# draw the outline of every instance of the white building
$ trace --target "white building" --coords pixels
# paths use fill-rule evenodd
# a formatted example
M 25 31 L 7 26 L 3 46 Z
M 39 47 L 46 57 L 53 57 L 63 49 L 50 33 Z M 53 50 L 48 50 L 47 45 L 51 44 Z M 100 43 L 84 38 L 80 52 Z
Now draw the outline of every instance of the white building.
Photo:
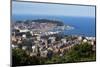
M 33 37 L 33 32 L 31 31 L 30 32 L 30 33 Z
M 23 34 L 22 37 L 25 38 L 26 38 L 26 34 Z
M 54 42 L 56 38 L 57 37 L 49 37 L 49 40 L 51 40 L 51 43 L 55 43 Z
M 16 45 L 12 44 L 12 48 L 18 48 L 18 45 Z
M 66 38 L 61 39 L 62 42 L 65 43 L 66 43 Z
M 25 50 L 27 49 L 27 46 L 23 46 L 22 49 Z
M 95 40 L 95 37 L 86 37 L 87 40 Z
M 29 32 L 29 30 L 27 29 L 22 29 L 24 30 L 20 30 L 20 32 Z
M 80 41 L 83 39 L 82 36 L 79 36 L 78 39 Z
M 87 39 L 84 39 L 83 42 L 86 43 L 87 41 Z
M 38 38 L 36 39 L 40 41 L 41 37 L 39 35 L 35 38 Z

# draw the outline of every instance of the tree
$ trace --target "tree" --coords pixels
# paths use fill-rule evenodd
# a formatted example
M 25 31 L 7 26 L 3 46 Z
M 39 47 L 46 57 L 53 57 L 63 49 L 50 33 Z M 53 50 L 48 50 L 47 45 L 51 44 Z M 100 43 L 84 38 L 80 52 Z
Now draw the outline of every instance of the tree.
M 83 44 L 78 44 L 73 46 L 70 50 L 65 53 L 64 56 L 59 56 L 58 54 L 54 55 L 54 53 L 51 58 L 45 58 L 38 56 L 30 56 L 25 53 L 27 52 L 21 49 L 12 49 L 12 65 L 15 66 L 31 65 L 36 65 L 45 64 L 60 63 L 68 63 L 86 61 L 95 61 L 96 59 L 96 51 L 93 51 L 92 49 L 92 45 L 91 45 L 87 43 L 81 43 Z
M 27 55 L 25 51 L 19 48 L 17 49 L 12 49 L 12 66 L 18 66 L 31 65 L 35 65 L 44 64 L 46 61 L 46 59 L 38 56 L 33 56 Z
M 73 62 L 86 61 L 91 61 L 96 59 L 92 57 L 95 57 L 94 53 L 95 55 L 95 53 L 92 49 L 92 45 L 91 45 L 87 43 L 83 43 L 83 44 L 76 45 L 71 48 L 65 56 L 66 60 L 66 62 Z
M 25 51 L 24 51 L 20 49 L 12 49 L 12 66 L 15 66 L 24 65 L 28 62 L 26 61 L 28 56 Z

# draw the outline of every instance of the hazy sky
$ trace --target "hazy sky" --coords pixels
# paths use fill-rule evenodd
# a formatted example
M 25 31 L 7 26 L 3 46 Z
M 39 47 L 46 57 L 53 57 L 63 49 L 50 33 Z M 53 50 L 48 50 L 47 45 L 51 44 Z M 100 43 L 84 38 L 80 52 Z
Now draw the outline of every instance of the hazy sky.
M 12 5 L 12 14 L 17 15 L 17 14 L 20 15 L 43 15 L 58 16 L 74 16 L 89 17 L 95 17 L 95 7 L 93 6 L 83 6 L 71 5 L 67 5 L 53 4 L 39 3 L 24 2 L 13 2 Z

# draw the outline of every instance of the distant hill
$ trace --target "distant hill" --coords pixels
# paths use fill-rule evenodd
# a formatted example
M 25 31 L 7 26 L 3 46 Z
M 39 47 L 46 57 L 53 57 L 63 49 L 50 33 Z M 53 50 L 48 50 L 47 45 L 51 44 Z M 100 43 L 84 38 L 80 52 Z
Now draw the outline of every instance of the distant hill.
M 23 23 L 28 24 L 32 22 L 41 23 L 50 23 L 57 24 L 57 26 L 63 26 L 64 25 L 63 22 L 56 20 L 43 19 L 36 19 L 34 20 L 28 20 L 20 21 L 16 21 L 16 23 Z
M 53 23 L 58 25 L 56 26 L 63 26 L 64 25 L 63 22 L 55 20 L 43 19 L 35 19 L 37 20 L 32 20 L 33 22 L 44 23 Z

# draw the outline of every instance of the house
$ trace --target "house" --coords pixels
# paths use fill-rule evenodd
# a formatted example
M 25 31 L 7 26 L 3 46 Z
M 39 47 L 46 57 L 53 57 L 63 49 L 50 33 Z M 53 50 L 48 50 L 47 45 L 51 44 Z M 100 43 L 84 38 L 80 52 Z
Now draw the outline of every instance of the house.
M 22 37 L 25 38 L 26 38 L 26 34 L 23 34 Z
M 16 45 L 12 44 L 12 46 L 11 44 L 12 48 L 18 48 L 18 45 Z
M 50 43 L 54 43 L 56 38 L 57 37 L 49 37 L 48 40 L 50 40 Z
M 22 49 L 25 50 L 27 49 L 27 46 L 22 46 Z
M 48 51 L 46 50 L 42 51 L 40 51 L 40 56 L 46 58 L 47 56 Z
M 64 39 L 61 39 L 62 43 L 66 44 L 66 38 L 62 38 Z
M 82 41 L 83 37 L 82 39 L 82 36 L 79 36 L 78 39 L 80 41 Z
M 83 39 L 83 41 L 85 44 L 88 40 L 87 39 Z
M 21 32 L 29 32 L 29 30 L 27 29 L 20 30 L 22 29 L 18 30 Z

